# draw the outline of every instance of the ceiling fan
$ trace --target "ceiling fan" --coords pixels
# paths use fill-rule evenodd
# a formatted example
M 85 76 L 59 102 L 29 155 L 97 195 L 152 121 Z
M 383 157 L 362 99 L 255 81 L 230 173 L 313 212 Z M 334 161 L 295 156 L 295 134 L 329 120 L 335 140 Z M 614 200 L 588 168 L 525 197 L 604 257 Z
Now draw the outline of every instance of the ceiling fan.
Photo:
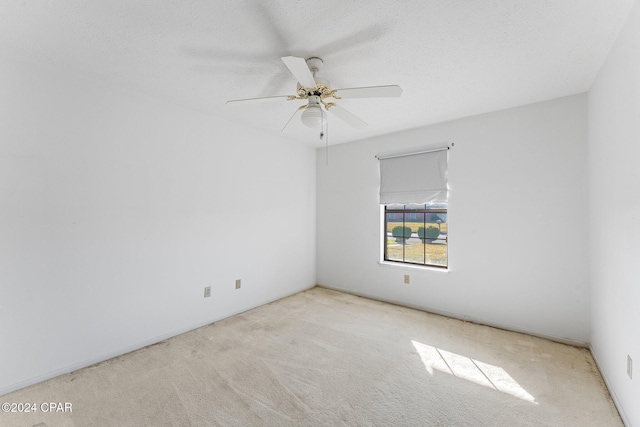
M 290 56 L 280 58 L 298 81 L 296 95 L 285 95 L 233 100 L 227 101 L 227 105 L 252 104 L 280 100 L 306 100 L 307 104 L 300 106 L 294 113 L 282 129 L 283 132 L 289 125 L 297 114 L 302 111 L 301 120 L 304 125 L 313 128 L 320 129 L 320 139 L 324 135 L 327 122 L 323 109 L 330 112 L 348 124 L 358 129 L 366 128 L 368 124 L 333 101 L 337 100 L 351 98 L 400 97 L 402 92 L 400 86 L 394 85 L 332 89 L 327 81 L 317 75 L 324 61 L 316 56 L 306 59 Z

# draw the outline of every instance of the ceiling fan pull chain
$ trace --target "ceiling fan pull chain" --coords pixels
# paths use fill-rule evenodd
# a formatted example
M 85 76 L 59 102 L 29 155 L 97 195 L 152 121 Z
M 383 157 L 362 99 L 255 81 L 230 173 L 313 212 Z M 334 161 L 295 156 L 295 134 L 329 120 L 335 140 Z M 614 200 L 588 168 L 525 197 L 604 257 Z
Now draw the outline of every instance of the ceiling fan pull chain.
M 325 150 L 326 154 L 326 165 L 328 168 L 329 164 L 329 152 L 328 133 L 328 122 L 326 126 L 327 130 L 327 134 L 325 138 L 325 142 L 326 146 Z
M 328 139 L 328 119 L 325 114 L 321 107 L 320 112 L 321 110 L 321 121 L 320 140 L 324 139 L 325 141 L 326 166 L 330 165 L 329 164 L 329 156 L 328 152 L 329 148 Z

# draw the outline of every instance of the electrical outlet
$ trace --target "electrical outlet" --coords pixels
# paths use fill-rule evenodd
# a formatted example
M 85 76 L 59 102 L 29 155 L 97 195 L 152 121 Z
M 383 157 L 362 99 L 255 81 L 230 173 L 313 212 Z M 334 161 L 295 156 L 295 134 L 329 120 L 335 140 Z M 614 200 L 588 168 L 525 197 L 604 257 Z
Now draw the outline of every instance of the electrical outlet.
M 241 287 L 241 279 L 237 279 L 235 282 L 235 287 L 236 289 L 240 289 Z
M 406 284 L 410 284 L 410 275 L 404 275 L 404 283 Z
M 211 296 L 211 286 L 208 286 L 204 288 L 204 297 L 207 298 Z
M 632 379 L 633 361 L 629 354 L 627 357 L 627 373 L 630 379 Z

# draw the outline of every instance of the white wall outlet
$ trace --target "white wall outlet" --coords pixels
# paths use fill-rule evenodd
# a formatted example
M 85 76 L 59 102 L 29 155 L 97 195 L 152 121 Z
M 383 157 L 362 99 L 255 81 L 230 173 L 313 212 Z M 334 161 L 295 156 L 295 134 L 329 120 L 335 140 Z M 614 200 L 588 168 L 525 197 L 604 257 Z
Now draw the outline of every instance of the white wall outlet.
M 237 279 L 235 282 L 235 287 L 236 289 L 240 289 L 241 287 L 241 279 Z
M 208 286 L 204 288 L 204 297 L 207 298 L 211 296 L 211 286 Z
M 410 275 L 404 275 L 404 283 L 406 284 L 410 284 Z
M 627 354 L 627 373 L 630 379 L 632 379 L 633 363 L 633 361 L 629 354 L 628 356 Z

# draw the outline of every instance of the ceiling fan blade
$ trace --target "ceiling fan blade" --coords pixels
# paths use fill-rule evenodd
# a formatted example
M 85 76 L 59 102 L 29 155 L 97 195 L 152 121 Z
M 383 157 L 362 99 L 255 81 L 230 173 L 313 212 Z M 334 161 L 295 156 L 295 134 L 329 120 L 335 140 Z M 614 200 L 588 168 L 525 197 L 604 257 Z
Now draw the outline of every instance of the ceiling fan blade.
M 388 85 L 384 86 L 362 87 L 353 88 L 337 89 L 336 94 L 341 98 L 364 98 L 387 97 L 399 97 L 402 93 L 401 87 L 397 85 Z
M 338 105 L 333 105 L 327 110 L 329 111 L 348 124 L 356 128 L 361 129 L 367 128 L 368 124 L 357 117 L 345 109 Z
M 254 104 L 268 102 L 278 100 L 286 100 L 290 97 L 286 95 L 282 95 L 278 96 L 260 97 L 256 98 L 242 99 L 230 100 L 226 102 L 227 105 L 250 104 Z
M 307 105 L 302 105 L 295 111 L 291 117 L 287 122 L 283 128 L 282 127 L 281 132 L 284 132 L 290 124 L 294 118 L 295 117 L 297 116 L 299 112 L 307 107 Z
M 290 71 L 301 85 L 308 88 L 314 88 L 316 85 L 313 75 L 308 66 L 305 59 L 297 57 L 290 56 L 286 57 L 281 57 L 282 60 Z

